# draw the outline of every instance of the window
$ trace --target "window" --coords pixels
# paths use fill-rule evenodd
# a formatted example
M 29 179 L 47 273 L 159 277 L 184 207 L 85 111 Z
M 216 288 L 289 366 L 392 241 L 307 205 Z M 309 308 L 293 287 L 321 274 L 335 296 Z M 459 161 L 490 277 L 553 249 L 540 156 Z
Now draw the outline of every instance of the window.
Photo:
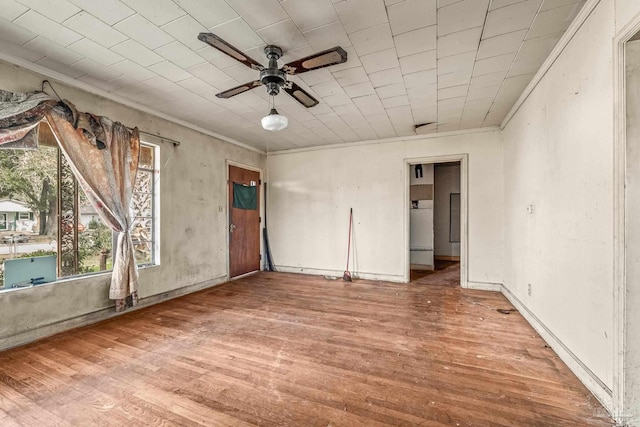
M 132 201 L 133 228 L 131 233 L 135 251 L 136 260 L 139 265 L 150 265 L 155 263 L 155 253 L 154 249 L 156 241 L 155 230 L 155 189 L 156 185 L 155 150 L 153 146 L 142 143 L 140 153 L 140 161 Z
M 35 214 L 20 213 L 19 218 L 34 221 L 33 232 L 24 233 L 30 238 L 21 244 L 20 256 L 55 255 L 57 260 L 56 276 L 59 278 L 110 270 L 112 268 L 114 235 L 111 230 L 101 219 L 86 197 L 57 146 L 56 142 L 41 139 L 39 150 L 18 150 L 6 149 L 0 150 L 0 198 L 10 198 L 27 203 Z M 132 235 L 137 263 L 141 266 L 158 264 L 157 197 L 159 172 L 157 167 L 158 157 L 158 146 L 142 142 L 139 168 L 134 189 L 131 214 L 133 222 Z M 10 255 L 0 255 L 0 289 L 8 287 L 3 282 L 2 261 Z M 0 222 L 0 242 L 4 236 L 15 232 L 2 231 L 8 221 Z M 29 245 L 33 245 L 33 252 L 28 249 Z

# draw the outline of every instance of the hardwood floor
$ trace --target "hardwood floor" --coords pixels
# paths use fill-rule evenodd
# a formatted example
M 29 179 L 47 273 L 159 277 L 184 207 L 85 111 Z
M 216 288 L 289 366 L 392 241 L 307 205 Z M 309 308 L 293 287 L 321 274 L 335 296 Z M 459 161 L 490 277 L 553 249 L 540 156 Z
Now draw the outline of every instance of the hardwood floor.
M 196 426 L 249 425 L 272 426 L 603 426 L 612 424 L 602 407 L 516 311 L 505 316 L 494 309 L 512 307 L 501 294 L 460 289 L 457 283 L 459 272 L 455 266 L 406 285 L 360 280 L 349 283 L 317 277 L 278 273 L 261 273 L 90 326 L 61 334 L 26 346 L 0 353 L 0 426 Z

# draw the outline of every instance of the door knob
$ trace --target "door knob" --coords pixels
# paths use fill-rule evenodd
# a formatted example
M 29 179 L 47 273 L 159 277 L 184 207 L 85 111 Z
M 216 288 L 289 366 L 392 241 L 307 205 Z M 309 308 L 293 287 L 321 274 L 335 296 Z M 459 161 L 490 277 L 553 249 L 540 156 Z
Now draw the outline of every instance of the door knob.
M 230 233 L 234 233 L 233 232 L 236 227 L 236 225 L 234 224 L 230 224 Z

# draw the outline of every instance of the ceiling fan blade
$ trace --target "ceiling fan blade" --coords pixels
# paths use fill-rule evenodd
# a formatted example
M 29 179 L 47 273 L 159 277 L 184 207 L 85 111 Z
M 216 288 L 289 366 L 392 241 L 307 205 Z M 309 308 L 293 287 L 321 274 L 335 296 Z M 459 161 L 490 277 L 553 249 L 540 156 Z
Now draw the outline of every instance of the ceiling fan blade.
M 257 70 L 261 71 L 265 68 L 259 63 L 242 52 L 221 38 L 212 33 L 201 33 L 197 36 L 199 40 L 204 42 L 251 68 Z
M 311 108 L 320 102 L 317 100 L 294 82 L 289 81 L 283 87 L 282 89 L 307 108 Z
M 317 53 L 297 60 L 284 65 L 282 68 L 284 72 L 291 75 L 298 74 L 317 69 L 343 63 L 347 61 L 347 52 L 339 46 L 337 46 Z
M 227 99 L 229 98 L 247 91 L 262 85 L 262 83 L 258 80 L 246 83 L 216 94 L 216 97 L 221 98 Z

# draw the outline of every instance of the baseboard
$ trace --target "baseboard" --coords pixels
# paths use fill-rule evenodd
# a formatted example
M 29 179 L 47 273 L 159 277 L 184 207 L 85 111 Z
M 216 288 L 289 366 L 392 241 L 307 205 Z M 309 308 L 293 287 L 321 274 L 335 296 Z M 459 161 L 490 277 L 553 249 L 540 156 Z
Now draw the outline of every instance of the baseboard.
M 499 283 L 485 282 L 481 282 L 467 281 L 466 289 L 471 289 L 488 291 L 492 291 L 501 292 L 503 287 L 503 285 Z
M 613 403 L 612 390 L 607 387 L 571 350 L 514 295 L 503 285 L 501 291 L 506 298 L 517 308 L 520 313 L 577 377 L 602 404 L 611 415 L 614 407 Z
M 44 338 L 73 329 L 86 326 L 106 320 L 136 310 L 188 294 L 219 285 L 227 281 L 226 275 L 206 281 L 190 285 L 177 289 L 146 297 L 140 299 L 137 306 L 124 312 L 116 313 L 113 306 L 111 307 L 68 319 L 21 332 L 10 336 L 0 338 L 0 351 L 6 350 L 33 342 L 40 339 Z
M 461 258 L 459 257 L 461 256 L 445 256 L 439 255 L 441 256 L 434 256 L 434 260 L 443 261 L 448 261 L 459 262 Z
M 313 268 L 288 266 L 276 265 L 275 267 L 276 271 L 281 272 L 303 274 L 328 276 L 341 278 L 344 274 L 344 270 L 317 269 Z M 374 273 L 358 272 L 350 271 L 352 278 L 370 280 L 395 282 L 406 283 L 407 280 L 405 276 L 399 275 L 391 275 Z

